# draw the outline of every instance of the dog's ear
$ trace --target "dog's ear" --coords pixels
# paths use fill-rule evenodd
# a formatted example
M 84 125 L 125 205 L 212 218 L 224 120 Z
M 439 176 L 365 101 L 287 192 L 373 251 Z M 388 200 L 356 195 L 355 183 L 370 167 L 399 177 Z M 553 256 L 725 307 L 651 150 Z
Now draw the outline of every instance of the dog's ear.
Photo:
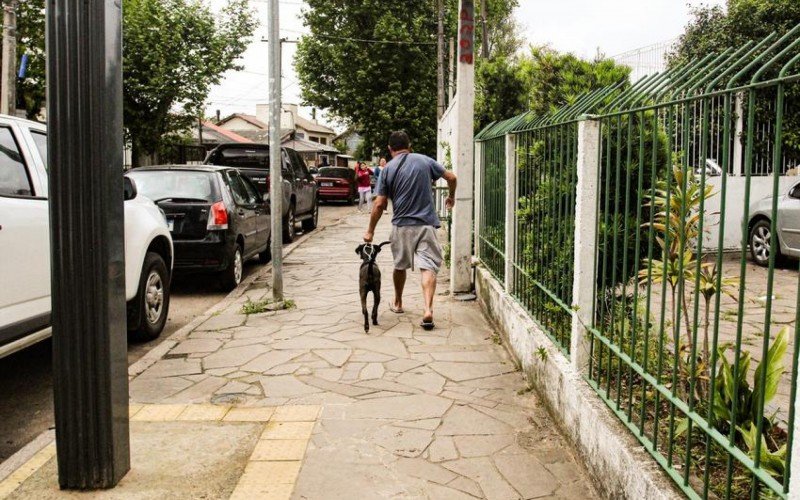
M 357 255 L 361 255 L 362 251 L 365 246 L 363 243 L 356 248 L 355 252 Z

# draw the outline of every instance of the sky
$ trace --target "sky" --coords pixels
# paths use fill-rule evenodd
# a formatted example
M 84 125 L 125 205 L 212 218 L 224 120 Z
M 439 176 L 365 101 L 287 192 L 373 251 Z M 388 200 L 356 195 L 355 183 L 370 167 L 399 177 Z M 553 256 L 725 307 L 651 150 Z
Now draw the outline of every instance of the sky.
M 546 44 L 560 51 L 571 52 L 581 57 L 592 58 L 599 51 L 607 56 L 613 56 L 635 49 L 672 40 L 679 36 L 690 17 L 690 7 L 701 5 L 724 5 L 724 0 L 521 0 L 515 13 L 527 41 L 537 45 Z M 255 104 L 268 102 L 268 68 L 267 43 L 260 40 L 267 38 L 267 0 L 250 0 L 260 24 L 252 41 L 240 61 L 244 71 L 226 73 L 221 83 L 213 88 L 206 103 L 206 113 L 212 117 L 218 109 L 223 117 L 236 112 L 255 114 Z M 304 31 L 301 15 L 304 4 L 301 0 L 280 0 L 281 36 L 293 40 L 298 39 Z M 296 46 L 289 43 L 284 45 L 282 66 L 283 72 L 283 103 L 300 103 L 300 90 L 292 63 Z M 317 114 L 321 121 L 341 131 L 342 127 L 327 119 L 323 111 Z M 219 9 L 227 0 L 208 0 L 213 9 Z M 311 108 L 301 108 L 301 114 L 310 118 Z

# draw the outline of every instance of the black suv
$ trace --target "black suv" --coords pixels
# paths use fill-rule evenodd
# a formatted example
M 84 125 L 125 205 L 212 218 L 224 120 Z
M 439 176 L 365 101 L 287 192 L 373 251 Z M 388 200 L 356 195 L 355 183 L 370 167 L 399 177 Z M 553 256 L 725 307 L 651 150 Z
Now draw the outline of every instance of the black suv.
M 308 232 L 316 228 L 318 221 L 319 204 L 317 186 L 305 163 L 295 150 L 288 148 L 282 148 L 283 202 L 283 242 L 291 242 L 295 236 L 295 227 L 297 222 L 302 222 L 303 231 Z M 265 144 L 252 144 L 230 143 L 220 145 L 211 151 L 205 160 L 205 164 L 234 167 L 242 174 L 252 180 L 262 195 L 269 195 L 269 146 Z

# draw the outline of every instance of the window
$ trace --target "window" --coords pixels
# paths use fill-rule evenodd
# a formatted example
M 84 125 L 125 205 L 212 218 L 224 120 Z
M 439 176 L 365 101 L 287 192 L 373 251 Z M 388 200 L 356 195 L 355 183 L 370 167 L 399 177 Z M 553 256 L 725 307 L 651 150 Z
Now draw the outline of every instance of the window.
M 293 160 L 295 172 L 297 171 L 298 177 L 309 180 L 313 180 L 313 178 L 309 172 L 306 164 L 301 155 L 295 151 L 292 151 L 291 153 Z
M 319 142 L 323 145 L 327 145 L 327 139 L 325 138 L 320 138 Z
M 49 171 L 48 159 L 47 150 L 47 137 L 46 133 L 38 131 L 31 130 L 31 135 L 34 141 L 43 163 L 45 169 Z
M 227 176 L 234 200 L 237 205 L 245 205 L 249 204 L 248 193 L 240 177 L 234 172 L 228 172 Z
M 795 199 L 800 199 L 800 184 L 797 184 L 791 189 L 789 193 L 789 197 Z
M 6 127 L 0 127 L 0 195 L 9 196 L 33 196 L 32 185 L 24 162 L 18 146 L 10 129 Z
M 257 189 L 250 179 L 240 175 L 240 179 L 244 187 L 247 192 L 249 204 L 254 205 L 258 204 L 262 202 L 262 198 L 259 194 Z

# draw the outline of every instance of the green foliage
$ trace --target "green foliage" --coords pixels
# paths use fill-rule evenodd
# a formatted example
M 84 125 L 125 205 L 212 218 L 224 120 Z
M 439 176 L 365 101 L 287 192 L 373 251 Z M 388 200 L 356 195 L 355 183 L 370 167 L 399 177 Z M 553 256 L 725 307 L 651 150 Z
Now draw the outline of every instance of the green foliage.
M 256 22 L 247 0 L 230 0 L 219 13 L 213 13 L 204 3 L 193 0 L 123 0 L 124 125 L 132 148 L 134 166 L 139 166 L 142 155 L 155 155 L 160 145 L 170 137 L 192 126 L 201 114 L 203 103 L 212 85 L 219 83 L 224 72 L 237 68 L 235 61 L 243 53 L 256 26 Z
M 287 299 L 282 302 L 277 303 L 269 298 L 257 301 L 248 298 L 248 299 L 242 306 L 240 310 L 240 314 L 248 315 L 283 310 L 295 309 L 296 305 L 295 300 Z
M 435 3 L 427 0 L 410 0 L 399 5 L 392 0 L 368 0 L 357 2 L 309 0 L 303 18 L 310 35 L 304 36 L 298 47 L 295 64 L 302 90 L 302 97 L 307 104 L 323 108 L 346 124 L 356 127 L 366 141 L 362 152 L 371 156 L 372 152 L 385 150 L 390 131 L 402 129 L 409 133 L 416 151 L 433 155 L 436 149 L 437 55 L 434 35 L 437 31 Z M 512 13 L 517 0 L 490 0 L 488 4 L 490 26 L 502 24 Z M 456 33 L 457 0 L 446 0 L 446 33 Z M 410 42 L 405 44 L 369 43 L 352 40 L 353 38 Z M 505 32 L 500 30 L 499 41 Z
M 17 12 L 17 65 L 25 53 L 29 56 L 26 78 L 17 82 L 17 96 L 26 112 L 27 117 L 32 119 L 37 117 L 45 102 L 46 73 L 44 0 L 24 0 L 18 3 Z
M 479 59 L 476 66 L 476 77 L 475 130 L 481 130 L 490 123 L 515 116 L 527 110 L 530 81 L 529 76 L 519 62 L 514 59 L 503 56 L 493 58 L 487 61 Z

